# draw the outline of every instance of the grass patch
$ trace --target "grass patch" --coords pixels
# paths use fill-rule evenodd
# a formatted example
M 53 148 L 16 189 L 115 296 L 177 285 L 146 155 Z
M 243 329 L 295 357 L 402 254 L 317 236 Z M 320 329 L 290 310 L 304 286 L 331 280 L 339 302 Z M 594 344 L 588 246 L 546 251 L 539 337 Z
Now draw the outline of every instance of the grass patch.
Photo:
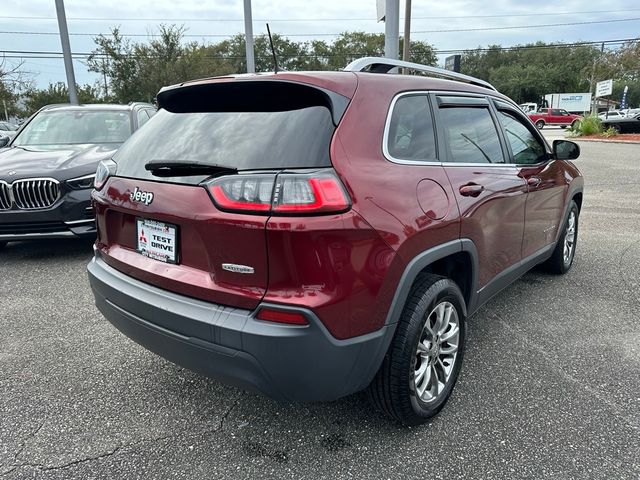
M 618 133 L 616 129 L 612 127 L 610 127 L 608 128 L 602 132 L 602 136 L 605 138 L 610 138 L 615 136 L 619 134 Z
M 580 120 L 577 124 L 575 128 L 570 128 L 571 136 L 577 137 L 578 136 L 587 136 L 592 135 L 599 134 L 603 133 L 603 127 L 602 122 L 597 115 L 587 115 Z

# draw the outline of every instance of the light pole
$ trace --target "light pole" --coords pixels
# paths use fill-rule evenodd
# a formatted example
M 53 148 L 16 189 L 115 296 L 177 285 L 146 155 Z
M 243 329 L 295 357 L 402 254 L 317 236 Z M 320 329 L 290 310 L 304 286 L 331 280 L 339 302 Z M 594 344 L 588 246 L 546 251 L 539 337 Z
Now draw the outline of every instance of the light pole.
M 246 58 L 247 69 L 247 73 L 255 73 L 254 47 L 254 43 L 252 27 L 252 21 L 251 0 L 244 0 L 244 12 L 245 34 Z
M 76 85 L 69 40 L 66 18 L 63 0 L 55 0 L 56 10 L 63 54 L 70 104 L 79 104 L 76 89 Z
M 411 15 L 411 0 L 405 0 L 405 10 L 404 33 L 403 55 L 402 59 L 405 61 L 411 61 L 410 56 L 410 37 Z M 408 72 L 405 68 L 405 73 L 409 73 Z
M 385 57 L 395 59 L 397 60 L 399 56 L 399 0 L 386 0 L 385 9 L 385 45 L 384 49 Z

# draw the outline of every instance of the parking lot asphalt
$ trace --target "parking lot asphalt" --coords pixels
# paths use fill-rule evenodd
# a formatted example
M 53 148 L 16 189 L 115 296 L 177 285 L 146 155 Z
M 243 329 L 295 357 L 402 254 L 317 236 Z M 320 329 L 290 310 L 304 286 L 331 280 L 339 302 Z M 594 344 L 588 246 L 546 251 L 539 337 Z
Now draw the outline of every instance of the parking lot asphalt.
M 10 244 L 0 255 L 0 479 L 177 478 L 276 478 L 591 479 L 640 479 L 640 149 L 635 145 L 581 144 L 582 156 L 577 162 L 586 178 L 575 266 L 564 278 L 533 271 L 497 296 L 469 321 L 466 360 L 452 398 L 442 413 L 425 426 L 406 430 L 372 411 L 361 394 L 323 404 L 279 404 L 263 397 L 239 391 L 171 364 L 130 341 L 104 320 L 95 308 L 84 268 L 92 255 L 89 241 L 65 241 Z

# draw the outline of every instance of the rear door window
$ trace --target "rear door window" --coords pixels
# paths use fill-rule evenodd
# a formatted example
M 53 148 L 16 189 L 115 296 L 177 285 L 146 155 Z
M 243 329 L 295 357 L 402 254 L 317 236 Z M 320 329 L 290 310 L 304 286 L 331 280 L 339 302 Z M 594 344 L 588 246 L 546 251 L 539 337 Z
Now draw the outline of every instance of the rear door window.
M 150 118 L 148 114 L 147 115 L 146 110 L 140 110 L 137 112 L 137 116 L 138 128 L 142 127 L 149 119 Z
M 488 107 L 473 107 L 458 106 L 454 107 L 441 107 L 439 111 L 447 146 L 449 150 L 449 161 L 457 163 L 480 163 L 503 164 L 505 161 L 497 130 Z

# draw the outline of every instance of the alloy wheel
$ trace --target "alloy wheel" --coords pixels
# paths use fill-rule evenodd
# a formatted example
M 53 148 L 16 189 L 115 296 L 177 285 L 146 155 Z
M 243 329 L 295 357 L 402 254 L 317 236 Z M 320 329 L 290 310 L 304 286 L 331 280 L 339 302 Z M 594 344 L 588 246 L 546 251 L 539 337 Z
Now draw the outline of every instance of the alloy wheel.
M 455 306 L 446 300 L 435 306 L 428 316 L 424 326 L 417 346 L 414 376 L 414 383 L 416 395 L 425 403 L 434 402 L 444 390 L 452 374 L 458 354 L 458 348 L 460 337 L 460 327 L 458 314 Z
M 568 220 L 564 243 L 563 257 L 565 265 L 570 265 L 574 252 L 575 243 L 576 227 L 576 216 L 575 211 L 571 211 Z

